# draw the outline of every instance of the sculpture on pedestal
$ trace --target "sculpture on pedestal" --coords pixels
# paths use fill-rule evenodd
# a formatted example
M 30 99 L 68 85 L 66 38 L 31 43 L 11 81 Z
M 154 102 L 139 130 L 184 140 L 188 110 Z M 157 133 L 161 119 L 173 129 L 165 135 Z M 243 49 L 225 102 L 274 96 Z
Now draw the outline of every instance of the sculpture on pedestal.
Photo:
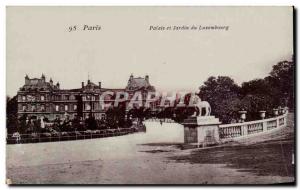
M 204 147 L 208 145 L 212 145 L 220 143 L 219 142 L 219 126 L 220 122 L 218 118 L 214 118 L 216 117 L 210 115 L 211 113 L 211 109 L 210 104 L 206 101 L 201 101 L 201 100 L 197 95 L 193 94 L 191 96 L 189 107 L 191 107 L 195 108 L 195 111 L 192 116 L 191 116 L 184 120 L 182 124 L 184 125 L 184 142 L 189 144 L 194 143 L 196 143 L 198 147 L 200 146 Z M 202 112 L 204 111 L 205 113 Z
M 195 109 L 195 111 L 193 115 L 191 115 L 195 117 L 202 116 L 210 116 L 211 112 L 211 108 L 209 102 L 205 101 L 201 101 L 201 98 L 198 96 L 194 94 L 190 97 L 192 98 L 191 103 L 192 101 L 192 107 L 196 108 Z M 203 109 L 204 107 L 205 112 L 204 114 L 202 113 Z

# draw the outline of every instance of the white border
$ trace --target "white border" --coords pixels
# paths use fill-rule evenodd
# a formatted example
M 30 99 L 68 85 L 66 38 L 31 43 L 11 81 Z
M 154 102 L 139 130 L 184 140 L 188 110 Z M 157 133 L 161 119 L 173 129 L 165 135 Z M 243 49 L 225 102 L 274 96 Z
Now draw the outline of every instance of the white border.
M 0 60 L 2 60 L 0 66 L 0 103 L 1 107 L 0 112 L 0 134 L 1 148 L 0 163 L 2 167 L 0 174 L 0 189 L 7 189 L 8 187 L 5 183 L 5 175 L 6 171 L 5 160 L 5 122 L 6 118 L 5 111 L 6 94 L 5 85 L 6 69 L 5 65 L 6 61 L 5 56 L 5 48 L 6 44 L 5 33 L 5 23 L 6 17 L 5 12 L 6 6 L 47 6 L 45 5 L 54 6 L 56 5 L 61 6 L 81 6 L 79 5 L 86 6 L 94 5 L 101 6 L 144 6 L 148 5 L 153 6 L 223 6 L 221 5 L 230 6 L 238 6 L 240 5 L 245 6 L 249 5 L 254 6 L 289 6 L 293 5 L 299 9 L 300 1 L 298 0 L 267 0 L 263 2 L 260 0 L 192 0 L 101 0 L 103 1 L 97 0 L 0 0 L 0 43 L 1 41 L 0 50 Z M 67 187 L 46 187 L 51 188 L 62 189 Z M 262 189 L 265 187 L 255 187 L 255 189 Z M 297 81 L 297 89 L 299 89 L 299 81 Z M 219 187 L 210 187 L 210 189 L 216 189 Z M 297 135 L 299 138 L 299 128 L 297 131 Z M 24 189 L 27 187 L 20 187 L 17 189 Z M 249 189 L 252 187 L 245 187 L 245 189 Z M 122 189 L 127 189 L 131 187 L 126 187 Z M 44 188 L 42 187 L 37 187 L 37 189 Z M 77 187 L 80 188 L 88 188 L 86 187 Z M 299 51 L 297 51 L 297 55 L 299 55 Z M 299 147 L 298 145 L 297 151 L 298 153 Z M 297 159 L 297 163 L 299 163 L 299 159 Z M 100 187 L 105 189 L 108 187 Z M 160 190 L 164 187 L 159 187 Z M 297 115 L 299 119 L 299 112 Z M 286 189 L 289 187 L 281 188 Z M 297 25 L 299 23 L 297 19 Z M 142 186 L 137 188 L 143 188 Z M 158 188 L 157 186 L 152 188 Z M 186 187 L 180 187 L 183 188 L 188 188 Z M 228 188 L 233 188 L 231 187 L 225 187 Z

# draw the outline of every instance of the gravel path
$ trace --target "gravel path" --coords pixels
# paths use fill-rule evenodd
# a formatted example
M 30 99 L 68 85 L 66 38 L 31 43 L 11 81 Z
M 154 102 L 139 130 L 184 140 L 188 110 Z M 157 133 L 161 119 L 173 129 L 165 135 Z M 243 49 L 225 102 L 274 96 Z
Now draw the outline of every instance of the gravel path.
M 11 179 L 13 184 L 229 184 L 284 183 L 294 181 L 292 170 L 284 174 L 276 172 L 261 172 L 253 171 L 253 168 L 243 168 L 228 162 L 230 155 L 221 150 L 216 149 L 202 150 L 181 150 L 180 147 L 183 142 L 183 127 L 177 124 L 165 123 L 162 126 L 154 121 L 146 123 L 147 129 L 147 133 L 140 133 L 123 136 L 98 139 L 46 143 L 14 145 L 7 145 L 7 178 Z M 235 157 L 237 160 L 243 158 L 244 152 L 235 151 L 240 149 L 226 151 L 240 155 Z M 245 141 L 237 143 L 246 147 L 250 143 Z M 288 135 L 283 135 L 283 139 L 287 139 Z M 285 132 L 279 131 L 277 133 L 290 134 Z M 266 138 L 262 142 L 270 141 Z M 219 154 L 214 154 L 217 150 Z M 226 157 L 223 161 L 219 161 Z M 261 160 L 255 159 L 260 162 Z

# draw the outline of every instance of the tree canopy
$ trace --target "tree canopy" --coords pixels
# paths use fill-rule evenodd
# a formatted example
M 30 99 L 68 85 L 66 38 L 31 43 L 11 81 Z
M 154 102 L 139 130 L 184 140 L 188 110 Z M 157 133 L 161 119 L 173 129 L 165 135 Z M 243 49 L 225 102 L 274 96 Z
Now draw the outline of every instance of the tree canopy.
M 248 111 L 247 116 L 248 120 L 256 119 L 259 117 L 258 112 L 263 110 L 270 114 L 272 113 L 272 109 L 281 106 L 287 106 L 291 109 L 294 109 L 294 79 L 295 67 L 293 59 L 290 61 L 282 61 L 274 65 L 270 75 L 262 79 L 254 79 L 244 83 L 240 86 L 235 83 L 233 79 L 227 76 L 209 77 L 199 89 L 200 89 L 199 95 L 201 99 L 210 102 L 212 109 L 212 114 L 220 118 L 222 122 L 229 123 L 233 118 L 237 118 L 237 114 L 239 110 L 244 109 Z

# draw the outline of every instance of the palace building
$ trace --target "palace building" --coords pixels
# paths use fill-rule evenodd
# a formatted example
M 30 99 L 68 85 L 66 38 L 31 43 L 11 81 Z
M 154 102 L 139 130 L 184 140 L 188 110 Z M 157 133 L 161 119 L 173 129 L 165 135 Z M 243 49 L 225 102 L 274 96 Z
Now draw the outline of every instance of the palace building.
M 132 75 L 130 76 L 127 85 L 124 89 L 116 89 L 102 88 L 101 83 L 96 84 L 88 80 L 86 84 L 82 81 L 81 88 L 71 89 L 61 89 L 59 81 L 54 85 L 52 78 L 47 82 L 44 74 L 39 78 L 29 78 L 27 74 L 25 77 L 25 83 L 19 90 L 17 94 L 18 106 L 18 117 L 25 115 L 29 117 L 44 118 L 51 120 L 58 118 L 62 119 L 68 117 L 72 119 L 77 116 L 79 117 L 86 118 L 90 116 L 90 115 L 98 119 L 105 117 L 105 113 L 108 108 L 103 106 L 100 102 L 100 96 L 104 93 L 108 91 L 115 93 L 120 91 L 129 93 L 129 98 L 138 91 L 145 97 L 149 91 L 155 92 L 155 88 L 150 84 L 148 74 L 145 78 L 139 77 L 136 78 Z M 114 101 L 114 95 L 110 96 L 107 96 L 104 101 Z

